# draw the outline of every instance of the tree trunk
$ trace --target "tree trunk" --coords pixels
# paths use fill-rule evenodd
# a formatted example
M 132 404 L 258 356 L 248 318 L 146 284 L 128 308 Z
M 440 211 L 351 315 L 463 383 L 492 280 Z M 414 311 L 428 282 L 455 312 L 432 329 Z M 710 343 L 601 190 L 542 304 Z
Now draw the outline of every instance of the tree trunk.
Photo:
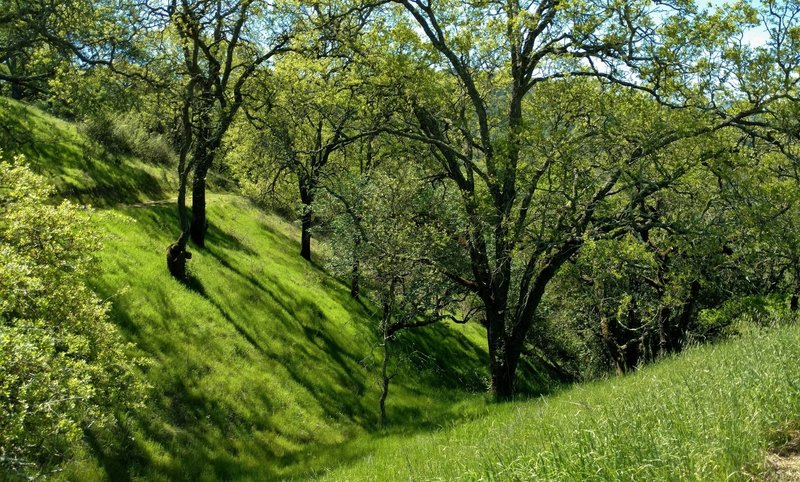
M 487 308 L 487 332 L 489 349 L 491 386 L 491 392 L 496 401 L 506 401 L 512 399 L 514 390 L 514 380 L 516 367 L 521 353 L 514 349 L 505 332 L 504 319 L 503 314 L 493 308 Z
M 351 298 L 358 300 L 360 297 L 360 271 L 359 248 L 361 244 L 361 240 L 360 236 L 355 236 L 354 243 L 353 258 L 351 272 L 351 285 L 350 294 Z
M 192 257 L 191 253 L 186 249 L 190 231 L 190 227 L 186 210 L 185 202 L 186 184 L 186 176 L 182 172 L 179 177 L 180 181 L 178 199 L 178 208 L 181 227 L 181 233 L 177 241 L 169 246 L 167 250 L 167 265 L 169 273 L 177 280 L 182 281 L 186 281 L 186 261 Z
M 496 401 L 508 401 L 512 399 L 514 392 L 514 382 L 516 363 L 512 363 L 510 359 L 500 359 L 497 363 L 493 364 L 491 377 L 492 391 L 494 397 Z M 507 358 L 514 358 L 518 361 L 520 355 L 518 354 Z
M 167 265 L 169 273 L 177 280 L 182 281 L 186 281 L 186 261 L 192 257 L 190 253 L 185 249 L 189 238 L 189 229 L 190 225 L 185 204 L 187 177 L 188 173 L 185 170 L 185 166 L 181 163 L 179 174 L 179 189 L 177 201 L 181 233 L 177 241 L 169 246 L 167 250 Z
M 688 298 L 684 302 L 678 322 L 677 331 L 671 340 L 672 344 L 670 348 L 672 352 L 679 352 L 682 348 L 691 324 L 696 314 L 697 308 L 697 299 L 699 298 L 701 286 L 698 280 L 693 280 L 690 285 L 690 290 Z
M 352 299 L 356 300 L 360 300 L 360 280 L 359 263 L 358 258 L 354 258 L 351 274 L 351 284 L 350 295 Z
M 186 261 L 192 257 L 191 253 L 186 250 L 186 242 L 188 238 L 188 232 L 183 232 L 177 241 L 168 247 L 167 252 L 167 264 L 168 270 L 173 277 L 180 281 L 186 281 Z
M 301 249 L 300 253 L 303 258 L 311 262 L 311 235 L 310 230 L 312 226 L 312 216 L 313 214 L 310 206 L 304 205 L 301 225 Z
M 11 90 L 10 94 L 12 99 L 17 100 L 22 100 L 23 98 L 23 94 L 22 85 L 18 82 L 13 82 L 12 80 L 11 85 Z
M 600 323 L 600 330 L 601 338 L 606 349 L 607 353 L 613 364 L 615 370 L 615 374 L 619 377 L 624 376 L 626 369 L 622 353 L 622 349 L 617 342 L 615 335 L 612 331 L 611 325 L 608 318 L 602 315 Z M 602 303 L 601 305 L 601 313 L 602 311 Z
M 311 234 L 310 230 L 312 226 L 313 213 L 312 204 L 314 200 L 313 189 L 313 178 L 306 176 L 299 176 L 298 184 L 300 197 L 302 205 L 301 230 L 301 247 L 300 254 L 306 260 L 311 261 Z
M 185 250 L 189 237 L 190 222 L 186 205 L 186 194 L 188 179 L 192 166 L 188 161 L 187 157 L 191 142 L 191 132 L 188 120 L 188 104 L 184 104 L 183 137 L 179 153 L 178 177 L 179 181 L 177 201 L 178 213 L 181 233 L 177 241 L 169 246 L 167 250 L 167 264 L 168 270 L 173 277 L 179 281 L 186 281 L 186 261 L 191 258 L 191 254 Z
M 381 368 L 381 385 L 382 389 L 379 401 L 380 417 L 380 424 L 381 428 L 385 428 L 387 421 L 385 403 L 388 396 L 391 377 L 388 372 L 391 355 L 391 343 L 393 336 L 391 329 L 392 314 L 394 303 L 394 293 L 396 280 L 392 280 L 390 284 L 389 299 L 383 302 L 382 310 L 381 331 L 383 339 L 383 358 Z
M 668 325 L 671 315 L 671 309 L 667 306 L 662 306 L 659 311 L 658 318 L 659 343 L 658 354 L 658 358 L 665 356 L 668 351 L 669 343 L 667 329 L 668 331 Z M 659 297 L 663 299 L 663 295 L 659 293 Z
M 790 299 L 790 309 L 793 313 L 794 312 L 798 311 L 798 304 L 799 300 L 798 297 L 798 293 L 793 293 Z
M 23 87 L 21 83 L 17 81 L 10 81 L 10 95 L 12 99 L 17 100 L 22 100 L 24 96 Z M 11 57 L 8 62 L 9 72 L 12 76 L 18 74 L 17 69 L 17 62 L 15 58 Z
M 190 228 L 191 236 L 192 241 L 199 247 L 204 247 L 205 237 L 208 225 L 206 214 L 206 176 L 209 168 L 207 159 L 203 159 L 197 162 L 192 188 L 192 220 Z
M 390 346 L 391 348 L 391 336 L 384 335 L 383 353 L 383 357 L 381 369 L 382 385 L 382 390 L 379 402 L 380 412 L 380 425 L 383 429 L 386 426 L 387 422 L 385 403 L 388 396 L 391 378 L 388 373 L 388 367 L 391 355 Z

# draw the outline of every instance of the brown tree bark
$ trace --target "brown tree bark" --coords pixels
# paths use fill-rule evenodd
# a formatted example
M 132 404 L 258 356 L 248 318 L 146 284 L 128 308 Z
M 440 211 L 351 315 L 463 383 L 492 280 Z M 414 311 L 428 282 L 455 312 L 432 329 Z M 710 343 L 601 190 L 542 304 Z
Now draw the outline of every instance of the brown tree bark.
M 352 299 L 359 300 L 360 298 L 360 264 L 357 255 L 354 258 L 351 271 L 350 290 L 350 295 Z
M 195 172 L 192 187 L 192 218 L 190 230 L 192 242 L 199 247 L 204 247 L 205 243 L 205 236 L 207 231 L 208 223 L 206 213 L 206 178 L 209 166 L 206 162 L 198 163 Z
M 189 159 L 189 153 L 193 139 L 190 119 L 191 111 L 191 97 L 197 82 L 193 79 L 187 86 L 187 96 L 184 100 L 181 112 L 181 141 L 179 151 L 178 176 L 179 180 L 177 202 L 178 214 L 181 233 L 177 241 L 169 246 L 167 250 L 167 266 L 170 274 L 179 281 L 186 281 L 186 261 L 191 258 L 191 254 L 187 252 L 186 247 L 189 237 L 190 222 L 186 204 L 186 194 L 189 175 L 194 165 L 194 161 Z
M 301 176 L 299 182 L 299 188 L 301 200 L 303 208 L 301 219 L 301 243 L 300 256 L 311 262 L 311 231 L 313 219 L 313 215 L 312 204 L 314 200 L 311 182 L 307 177 Z
M 489 351 L 490 385 L 490 389 L 495 399 L 499 401 L 507 401 L 513 397 L 515 372 L 517 363 L 522 353 L 514 353 L 508 341 L 505 331 L 505 321 L 502 313 L 495 309 L 487 309 L 486 318 L 487 335 Z
M 168 270 L 175 279 L 182 281 L 186 279 L 186 261 L 192 257 L 191 253 L 186 250 L 186 236 L 182 235 L 180 239 L 168 247 L 166 257 Z
M 383 358 L 381 368 L 381 375 L 382 389 L 379 401 L 380 415 L 380 425 L 382 428 L 386 427 L 387 423 L 386 407 L 385 406 L 389 391 L 391 378 L 388 373 L 388 368 L 391 355 L 391 336 L 384 335 L 383 352 Z
M 304 210 L 301 222 L 301 245 L 300 256 L 311 262 L 311 234 L 310 230 L 312 226 L 312 211 L 310 206 L 304 206 Z
M 396 279 L 390 282 L 389 298 L 384 300 L 382 307 L 381 331 L 383 340 L 383 358 L 381 366 L 381 395 L 379 400 L 380 420 L 380 425 L 383 429 L 387 423 L 386 409 L 385 404 L 389 393 L 389 389 L 392 376 L 388 373 L 390 360 L 392 355 L 391 348 L 391 342 L 394 336 L 392 324 L 392 313 L 394 309 Z

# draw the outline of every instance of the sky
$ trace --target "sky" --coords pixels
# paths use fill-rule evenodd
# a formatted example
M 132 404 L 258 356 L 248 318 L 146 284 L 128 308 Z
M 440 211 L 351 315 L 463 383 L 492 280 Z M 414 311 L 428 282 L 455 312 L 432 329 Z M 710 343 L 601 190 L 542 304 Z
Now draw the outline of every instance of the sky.
M 768 33 L 761 27 L 748 30 L 743 37 L 744 41 L 754 47 L 763 46 L 768 41 Z M 724 5 L 733 3 L 733 0 L 697 0 L 697 5 L 708 5 L 712 7 L 719 7 Z M 748 2 L 754 5 L 759 5 L 761 2 L 757 0 L 753 1 Z

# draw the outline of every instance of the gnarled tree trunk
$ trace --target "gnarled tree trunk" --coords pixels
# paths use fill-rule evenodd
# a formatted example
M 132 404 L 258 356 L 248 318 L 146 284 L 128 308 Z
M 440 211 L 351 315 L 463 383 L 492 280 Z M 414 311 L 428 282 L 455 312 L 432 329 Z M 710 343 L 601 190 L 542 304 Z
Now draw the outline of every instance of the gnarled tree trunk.
M 311 232 L 313 217 L 312 203 L 314 202 L 312 180 L 305 176 L 300 176 L 299 183 L 299 190 L 301 201 L 303 205 L 302 209 L 301 224 L 301 247 L 300 254 L 306 260 L 311 261 Z
M 186 281 L 186 261 L 191 258 L 191 254 L 186 250 L 190 229 L 190 222 L 186 205 L 186 193 L 189 175 L 194 167 L 194 159 L 190 160 L 188 156 L 193 140 L 190 115 L 191 109 L 191 98 L 196 81 L 192 80 L 187 87 L 188 96 L 184 101 L 181 113 L 181 142 L 179 152 L 178 177 L 179 183 L 178 187 L 177 206 L 181 233 L 177 241 L 168 247 L 166 260 L 169 273 L 176 279 L 180 281 Z
M 192 257 L 191 253 L 186 250 L 186 242 L 189 236 L 184 231 L 177 241 L 168 247 L 167 252 L 167 264 L 168 270 L 172 276 L 178 280 L 182 281 L 186 279 L 186 261 Z
M 391 336 L 384 335 L 383 350 L 383 358 L 381 368 L 381 385 L 382 389 L 379 401 L 380 415 L 380 426 L 385 427 L 387 423 L 386 409 L 385 405 L 389 392 L 391 378 L 388 373 L 388 368 L 391 355 Z
M 517 363 L 521 353 L 514 353 L 505 331 L 505 321 L 502 313 L 494 309 L 487 309 L 486 318 L 487 335 L 489 352 L 489 360 L 491 391 L 496 400 L 501 401 L 509 400 L 513 397 L 515 372 Z
M 301 221 L 301 249 L 300 253 L 303 258 L 311 262 L 311 235 L 310 230 L 312 226 L 312 211 L 310 206 L 304 206 L 304 210 Z

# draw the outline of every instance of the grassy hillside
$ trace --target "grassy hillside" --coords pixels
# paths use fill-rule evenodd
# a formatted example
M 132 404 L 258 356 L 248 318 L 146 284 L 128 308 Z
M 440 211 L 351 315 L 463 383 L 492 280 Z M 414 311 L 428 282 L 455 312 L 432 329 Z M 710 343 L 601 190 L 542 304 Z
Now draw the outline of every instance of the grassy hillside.
M 81 480 L 144 478 L 150 480 L 261 480 L 305 475 L 308 457 L 326 457 L 332 446 L 376 430 L 379 389 L 377 381 L 379 351 L 375 307 L 350 300 L 348 288 L 299 256 L 298 228 L 275 216 L 265 214 L 237 195 L 219 193 L 209 196 L 210 229 L 206 249 L 193 249 L 190 284 L 177 283 L 165 271 L 165 249 L 177 236 L 176 210 L 172 202 L 158 200 L 172 196 L 169 170 L 130 158 L 110 156 L 72 125 L 49 117 L 36 109 L 3 99 L 0 103 L 0 145 L 7 155 L 24 153 L 34 168 L 51 176 L 63 195 L 110 208 L 97 214 L 98 227 L 109 236 L 100 257 L 102 268 L 91 282 L 103 298 L 111 299 L 113 320 L 151 363 L 143 375 L 153 388 L 148 410 L 128 414 L 117 439 L 91 439 L 84 456 L 61 476 Z M 483 336 L 477 326 L 442 325 L 403 335 L 397 375 L 388 402 L 388 415 L 402 431 L 419 431 L 476 413 L 484 399 L 473 395 L 485 389 Z
M 371 308 L 350 300 L 346 287 L 297 256 L 294 227 L 273 216 L 264 215 L 237 196 L 217 195 L 210 197 L 211 228 L 206 249 L 193 251 L 192 281 L 187 287 L 171 279 L 164 268 L 164 251 L 175 235 L 174 209 L 171 205 L 120 209 L 102 222 L 111 235 L 101 256 L 103 269 L 95 282 L 99 293 L 113 299 L 113 318 L 153 362 L 146 379 L 155 387 L 153 405 L 148 413 L 133 416 L 129 429 L 132 440 L 122 452 L 106 454 L 107 471 L 124 470 L 131 451 L 141 457 L 142 475 L 182 479 L 270 478 L 301 473 L 306 450 L 338 444 L 376 427 L 378 391 L 375 379 L 378 352 Z M 451 402 L 466 398 L 463 387 L 481 389 L 482 350 L 472 341 L 481 339 L 473 327 L 460 329 L 443 327 L 405 339 L 406 358 L 413 358 L 414 368 L 403 371 L 389 401 L 390 416 L 424 427 L 462 414 Z M 427 336 L 437 336 L 436 344 L 422 344 Z
M 121 203 L 133 203 L 175 196 L 177 185 L 173 171 L 169 166 L 149 164 L 131 156 L 112 154 L 84 135 L 76 125 L 50 116 L 38 109 L 0 96 L 0 148 L 8 155 L 24 154 L 34 169 L 49 176 L 61 194 L 82 203 L 97 206 L 111 206 Z
M 750 332 L 737 341 L 695 349 L 627 377 L 577 386 L 552 397 L 489 406 L 482 395 L 486 387 L 484 334 L 478 325 L 440 325 L 401 335 L 398 370 L 387 405 L 391 429 L 377 430 L 379 350 L 375 307 L 349 299 L 347 287 L 298 255 L 297 226 L 259 210 L 238 195 L 216 192 L 209 197 L 210 228 L 205 249 L 192 249 L 191 282 L 184 285 L 167 276 L 164 249 L 177 237 L 171 168 L 109 154 L 72 125 L 49 117 L 36 109 L 0 98 L 0 147 L 8 154 L 24 153 L 36 169 L 51 176 L 62 195 L 104 207 L 96 216 L 98 228 L 107 235 L 100 269 L 91 281 L 98 292 L 113 303 L 112 318 L 150 363 L 142 374 L 153 389 L 146 410 L 122 415 L 124 422 L 114 435 L 90 433 L 81 456 L 58 477 L 73 480 L 257 480 L 323 478 L 327 480 L 745 480 L 762 476 L 767 449 L 782 444 L 789 433 L 800 427 L 800 326 Z M 531 375 L 533 391 L 543 379 Z
M 343 464 L 327 475 L 326 480 L 698 480 L 751 480 L 763 477 L 767 450 L 781 445 L 800 422 L 800 325 L 767 331 L 750 333 L 735 341 L 694 349 L 680 357 L 656 364 L 623 379 L 606 380 L 580 386 L 541 400 L 492 407 L 491 416 L 446 430 L 414 437 L 393 436 L 353 443 L 354 454 L 369 447 L 369 454 L 356 462 Z

